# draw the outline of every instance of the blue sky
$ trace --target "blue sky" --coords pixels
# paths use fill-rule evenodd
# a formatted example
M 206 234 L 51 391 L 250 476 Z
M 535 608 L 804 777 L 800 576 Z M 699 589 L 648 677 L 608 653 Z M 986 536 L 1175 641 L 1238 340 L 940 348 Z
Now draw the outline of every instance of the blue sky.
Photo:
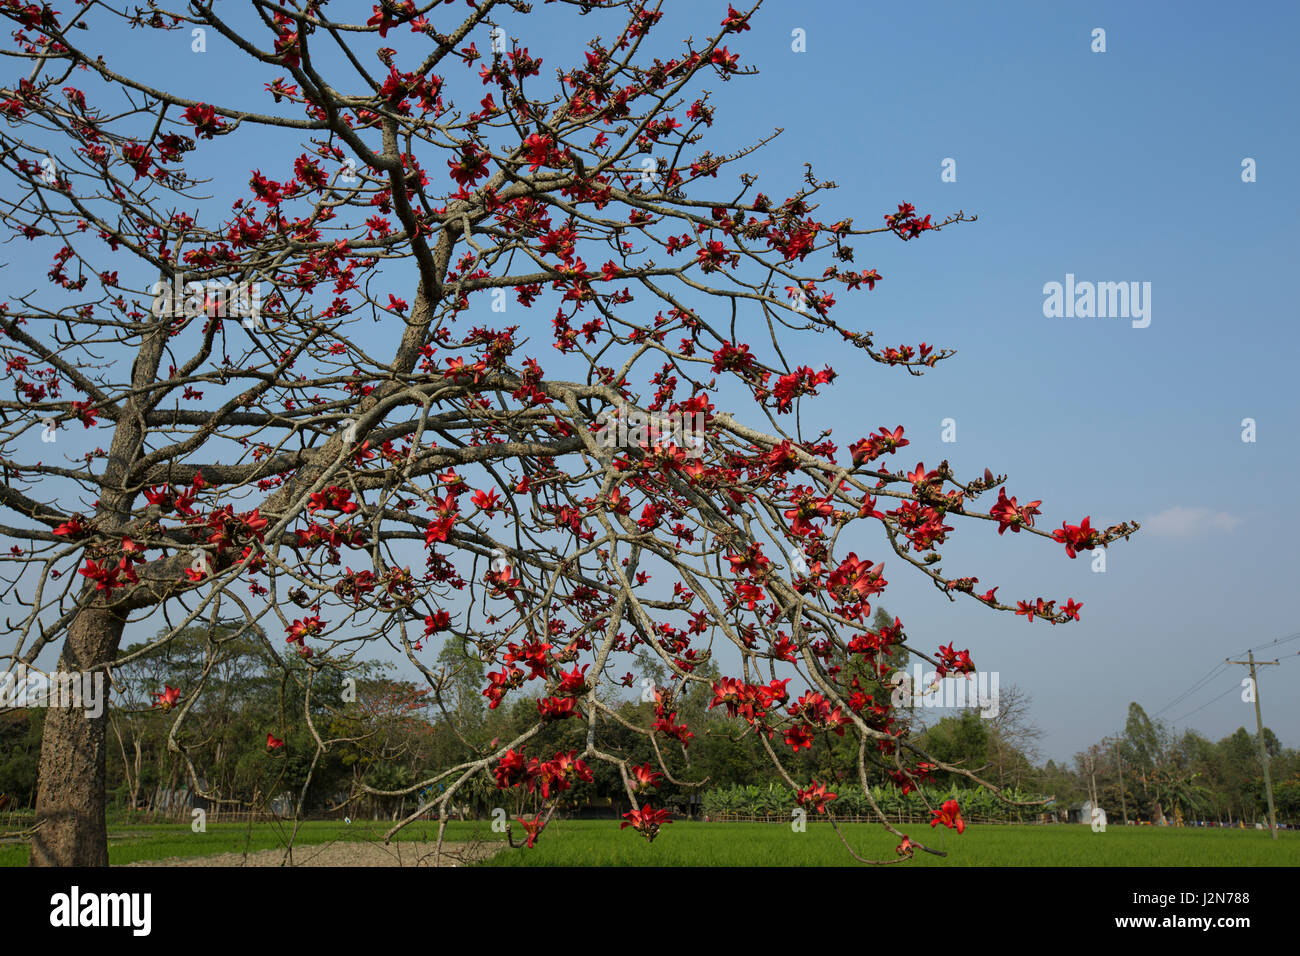
M 858 416 L 906 426 L 916 458 L 1009 473 L 1008 493 L 1044 501 L 1041 527 L 1092 515 L 1094 525 L 1136 519 L 1147 525 L 1137 537 L 1111 547 L 1103 575 L 1051 544 L 973 528 L 945 551 L 945 571 L 976 574 L 1008 596 L 1073 596 L 1085 604 L 1081 622 L 1056 629 L 940 600 L 928 583 L 895 573 L 884 604 L 904 617 L 912 636 L 928 633 L 971 647 L 976 664 L 1031 692 L 1046 754 L 1061 758 L 1122 727 L 1130 699 L 1158 712 L 1226 657 L 1298 630 L 1282 597 L 1294 590 L 1296 515 L 1276 491 L 1297 468 L 1295 240 L 1298 187 L 1285 165 L 1300 146 L 1293 117 L 1299 83 L 1291 41 L 1300 22 L 1295 5 L 1267 4 L 1226 10 L 1209 4 L 825 4 L 778 4 L 761 12 L 745 51 L 764 74 L 726 91 L 762 108 L 744 118 L 786 128 L 758 165 L 761 173 L 808 161 L 841 186 L 839 202 L 864 218 L 907 200 L 937 217 L 961 209 L 980 218 L 913 242 L 862 243 L 857 261 L 884 274 L 866 307 L 881 342 L 925 340 L 959 352 L 921 380 L 870 373 L 835 388 L 827 417 L 851 431 Z M 1143 330 L 1122 319 L 1048 319 L 1042 314 L 1043 285 L 1071 274 L 1092 281 L 1150 281 L 1153 321 Z M 1216 739 L 1254 721 L 1253 708 L 1233 692 L 1245 670 L 1235 666 L 1161 715 L 1171 721 L 1230 691 L 1183 722 Z M 1265 721 L 1292 747 L 1300 736 L 1299 664 L 1294 641 L 1262 655 L 1292 660 L 1260 675 Z M 940 443 L 940 420 L 956 419 L 957 443 Z M 807 53 L 790 52 L 790 30 L 807 30 Z M 940 182 L 940 163 L 955 158 L 957 182 Z M 1106 53 L 1092 53 L 1092 30 L 1106 30 Z M 1241 182 L 1245 157 L 1256 160 L 1257 182 Z M 1241 421 L 1257 422 L 1257 441 L 1243 444 Z
M 1300 23 L 1295 5 L 1213 6 L 1204 3 L 1084 4 L 772 2 L 729 47 L 761 74 L 712 85 L 718 110 L 711 149 L 737 149 L 781 126 L 783 134 L 745 163 L 773 197 L 790 195 L 806 163 L 841 187 L 825 199 L 819 218 L 873 223 L 904 201 L 939 219 L 959 209 L 980 218 L 903 244 L 888 234 L 858 242 L 856 266 L 879 269 L 885 280 L 836 309 L 840 323 L 876 331 L 878 344 L 930 342 L 958 353 L 922 379 L 854 360 L 820 338 L 795 346 L 790 361 L 833 365 L 842 377 L 823 399 L 804 402 L 804 424 L 825 423 L 843 445 L 882 425 L 903 425 L 912 443 L 894 464 L 950 460 L 959 474 L 1008 473 L 1008 494 L 1043 501 L 1040 524 L 1144 522 L 1139 536 L 1111 547 L 1104 574 L 1039 537 L 996 535 L 991 525 L 970 522 L 944 551 L 947 574 L 975 575 L 1002 598 L 1074 598 L 1084 603 L 1081 623 L 1055 627 L 944 600 L 926 580 L 888 561 L 885 541 L 864 535 L 854 549 L 893 570 L 883 603 L 924 649 L 952 641 L 971 649 L 976 665 L 1031 693 L 1045 755 L 1061 759 L 1121 728 L 1131 699 L 1155 714 L 1229 656 L 1298 630 L 1281 597 L 1294 590 L 1297 517 L 1282 489 L 1299 467 L 1300 403 L 1293 387 L 1299 313 L 1293 283 L 1299 186 L 1285 165 L 1300 153 L 1295 116 L 1298 86 L 1293 45 Z M 1139 330 L 1124 318 L 1045 318 L 1043 286 L 1069 274 L 1079 281 L 1151 283 L 1151 324 Z M 203 58 L 177 33 L 173 56 L 153 48 L 142 68 L 181 94 L 209 100 L 218 80 L 234 105 L 260 103 L 261 82 L 234 83 L 217 39 Z M 1253 708 L 1234 693 L 1243 671 L 1234 666 L 1161 715 L 1216 739 L 1254 721 Z M 512 34 L 553 66 L 575 62 L 589 33 L 610 32 L 609 23 L 541 4 Z M 1293 642 L 1261 656 L 1291 655 L 1260 680 L 1266 722 L 1290 746 L 1300 745 L 1300 662 Z M 703 36 L 717 27 L 727 3 L 669 4 L 662 37 Z M 270 168 L 292 154 L 274 147 L 254 158 L 216 141 L 205 159 Z M 1257 182 L 1242 182 L 1242 160 L 1256 160 Z M 955 419 L 957 442 L 940 441 L 945 418 Z M 219 185 L 218 196 L 244 188 L 242 174 Z M 955 160 L 956 182 L 941 182 L 941 163 Z M 1256 442 L 1241 441 L 1245 417 L 1256 421 Z M 1095 28 L 1105 29 L 1106 52 L 1092 51 Z M 806 51 L 792 51 L 793 30 L 804 32 Z M 138 37 L 120 37 L 119 58 Z M 11 272 L 3 294 L 19 292 Z

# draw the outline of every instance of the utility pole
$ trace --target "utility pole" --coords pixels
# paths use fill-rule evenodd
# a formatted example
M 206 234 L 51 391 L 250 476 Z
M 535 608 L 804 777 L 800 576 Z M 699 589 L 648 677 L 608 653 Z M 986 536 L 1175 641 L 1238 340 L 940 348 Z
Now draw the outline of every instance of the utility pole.
M 1127 825 L 1127 819 L 1126 802 L 1122 772 L 1122 764 L 1119 751 L 1120 736 L 1116 735 L 1113 739 L 1115 745 L 1114 754 L 1119 777 L 1120 792 L 1123 824 Z
M 1089 756 L 1089 768 L 1091 785 L 1090 787 L 1091 813 L 1095 815 L 1099 804 L 1099 800 L 1096 787 L 1095 772 L 1095 752 Z
M 1257 721 L 1257 736 L 1265 784 L 1270 827 L 1273 839 L 1277 841 L 1278 835 L 1267 752 L 1264 743 L 1260 700 L 1256 672 L 1256 666 L 1277 666 L 1279 661 L 1255 663 L 1253 652 L 1248 652 L 1248 661 L 1233 661 L 1229 659 L 1226 663 L 1241 665 L 1248 665 Z

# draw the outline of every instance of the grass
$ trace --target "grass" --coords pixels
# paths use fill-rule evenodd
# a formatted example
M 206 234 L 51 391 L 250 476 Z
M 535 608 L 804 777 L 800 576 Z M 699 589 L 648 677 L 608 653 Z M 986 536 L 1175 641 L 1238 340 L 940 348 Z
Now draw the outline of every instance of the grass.
M 1275 844 L 1267 831 L 1215 829 L 1115 827 L 1097 835 L 1084 825 L 968 827 L 963 835 L 922 826 L 907 828 L 912 836 L 949 853 L 946 859 L 918 852 L 910 866 L 1300 866 L 1300 832 L 1283 832 Z M 503 852 L 480 866 L 557 866 L 580 865 L 637 866 L 832 866 L 855 865 L 832 828 L 824 822 L 810 822 L 805 833 L 794 833 L 788 825 L 736 823 L 713 824 L 679 821 L 663 827 L 652 844 L 608 821 L 553 821 L 532 851 Z M 840 829 L 860 856 L 880 860 L 893 858 L 898 840 L 874 824 L 843 824 Z
M 189 823 L 109 826 L 109 863 L 113 865 L 175 857 L 192 857 L 228 853 L 242 853 L 286 847 L 293 830 L 292 824 L 266 822 L 262 823 L 210 823 L 204 833 L 192 833 Z M 379 841 L 391 823 L 384 821 L 355 821 L 350 825 L 334 821 L 307 821 L 301 825 L 294 840 L 294 846 L 312 846 L 341 841 Z M 451 822 L 448 827 L 447 840 L 504 839 L 504 835 L 491 834 L 488 822 Z M 0 866 L 25 866 L 28 858 L 27 843 L 0 843 Z M 419 823 L 406 828 L 394 838 L 403 842 L 437 840 L 437 824 Z
M 1110 827 L 1105 834 L 1094 834 L 1088 826 L 971 826 L 962 835 L 921 825 L 907 828 L 913 836 L 949 853 L 946 859 L 918 853 L 911 866 L 1300 866 L 1300 832 L 1284 831 L 1275 844 L 1267 831 L 1222 829 Z M 855 864 L 828 824 L 814 821 L 801 834 L 782 824 L 677 822 L 663 827 L 652 845 L 631 831 L 619 831 L 617 822 L 554 820 L 532 851 L 504 851 L 480 866 L 839 866 Z M 280 848 L 286 844 L 292 827 L 274 823 L 219 823 L 196 835 L 187 824 L 134 825 L 110 828 L 109 855 L 111 864 Z M 379 840 L 389 824 L 383 821 L 315 821 L 302 824 L 294 843 L 303 846 L 342 841 Z M 873 824 L 845 824 L 840 827 L 859 855 L 874 859 L 892 859 L 897 839 Z M 447 840 L 503 839 L 484 822 L 450 823 Z M 0 844 L 0 866 L 26 865 L 26 844 Z M 418 842 L 436 839 L 437 824 L 421 823 L 403 830 L 396 839 Z

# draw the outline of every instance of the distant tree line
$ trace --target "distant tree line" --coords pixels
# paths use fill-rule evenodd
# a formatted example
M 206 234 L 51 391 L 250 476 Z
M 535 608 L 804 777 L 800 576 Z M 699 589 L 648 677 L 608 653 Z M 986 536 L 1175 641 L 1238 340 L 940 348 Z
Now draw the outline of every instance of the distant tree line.
M 433 688 L 391 676 L 392 665 L 358 660 L 347 679 L 332 669 L 311 673 L 310 661 L 295 659 L 283 669 L 268 646 L 221 623 L 195 626 L 155 650 L 146 642 L 126 647 L 113 671 L 108 788 L 111 814 L 172 814 L 200 807 L 213 811 L 396 818 L 415 812 L 440 789 L 421 777 L 517 736 L 536 721 L 537 699 L 517 696 L 495 709 L 487 707 L 485 665 L 463 644 L 448 641 L 441 649 Z M 1013 685 L 1001 690 L 997 713 L 987 719 L 971 708 L 927 724 L 912 710 L 909 733 L 942 762 L 969 770 L 998 788 L 1002 797 L 974 789 L 960 776 L 937 771 L 921 790 L 905 795 L 883 768 L 872 768 L 868 782 L 887 813 L 914 813 L 959 791 L 969 819 L 1037 820 L 1095 797 L 1117 823 L 1122 802 L 1130 820 L 1263 821 L 1265 814 L 1262 774 L 1254 737 L 1242 729 L 1216 743 L 1189 729 L 1178 736 L 1133 703 L 1123 736 L 1091 746 L 1068 766 L 1040 759 L 1028 694 Z M 692 684 L 675 703 L 680 719 L 695 730 L 687 745 L 635 732 L 655 711 L 654 689 L 668 680 L 657 661 L 645 656 L 638 662 L 644 681 L 607 703 L 623 719 L 601 724 L 601 739 L 664 775 L 657 790 L 661 803 L 692 814 L 789 814 L 794 794 L 765 757 L 766 741 L 712 708 L 708 684 Z M 0 798 L 11 813 L 34 806 L 44 708 L 0 710 Z M 868 814 L 857 775 L 855 738 L 826 733 L 797 754 L 796 767 L 838 795 L 828 808 L 841 815 Z M 564 812 L 613 816 L 628 809 L 617 767 L 597 761 L 591 782 L 564 792 Z M 500 806 L 513 816 L 534 809 L 540 795 L 518 788 L 503 792 L 481 777 L 458 794 L 457 816 L 484 817 Z M 1300 757 L 1265 730 L 1280 821 L 1300 820 Z M 546 724 L 528 744 L 533 753 L 583 751 L 587 722 L 564 720 Z M 342 739 L 317 758 L 312 733 Z M 191 707 L 180 733 L 175 730 L 176 709 Z M 703 677 L 718 677 L 712 661 L 702 666 Z

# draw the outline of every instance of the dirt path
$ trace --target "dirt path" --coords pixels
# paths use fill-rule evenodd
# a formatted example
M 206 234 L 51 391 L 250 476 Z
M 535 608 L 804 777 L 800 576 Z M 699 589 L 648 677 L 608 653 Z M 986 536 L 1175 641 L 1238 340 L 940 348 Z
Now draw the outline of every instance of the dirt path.
M 231 853 L 182 858 L 178 857 L 130 863 L 125 866 L 171 867 L 176 866 L 199 867 L 283 866 L 320 867 L 344 867 L 433 866 L 436 842 L 396 842 L 386 846 L 380 843 L 348 842 L 295 847 L 290 860 L 284 849 L 270 849 L 247 854 Z M 503 848 L 499 843 L 444 843 L 441 866 L 456 866 L 490 857 Z

